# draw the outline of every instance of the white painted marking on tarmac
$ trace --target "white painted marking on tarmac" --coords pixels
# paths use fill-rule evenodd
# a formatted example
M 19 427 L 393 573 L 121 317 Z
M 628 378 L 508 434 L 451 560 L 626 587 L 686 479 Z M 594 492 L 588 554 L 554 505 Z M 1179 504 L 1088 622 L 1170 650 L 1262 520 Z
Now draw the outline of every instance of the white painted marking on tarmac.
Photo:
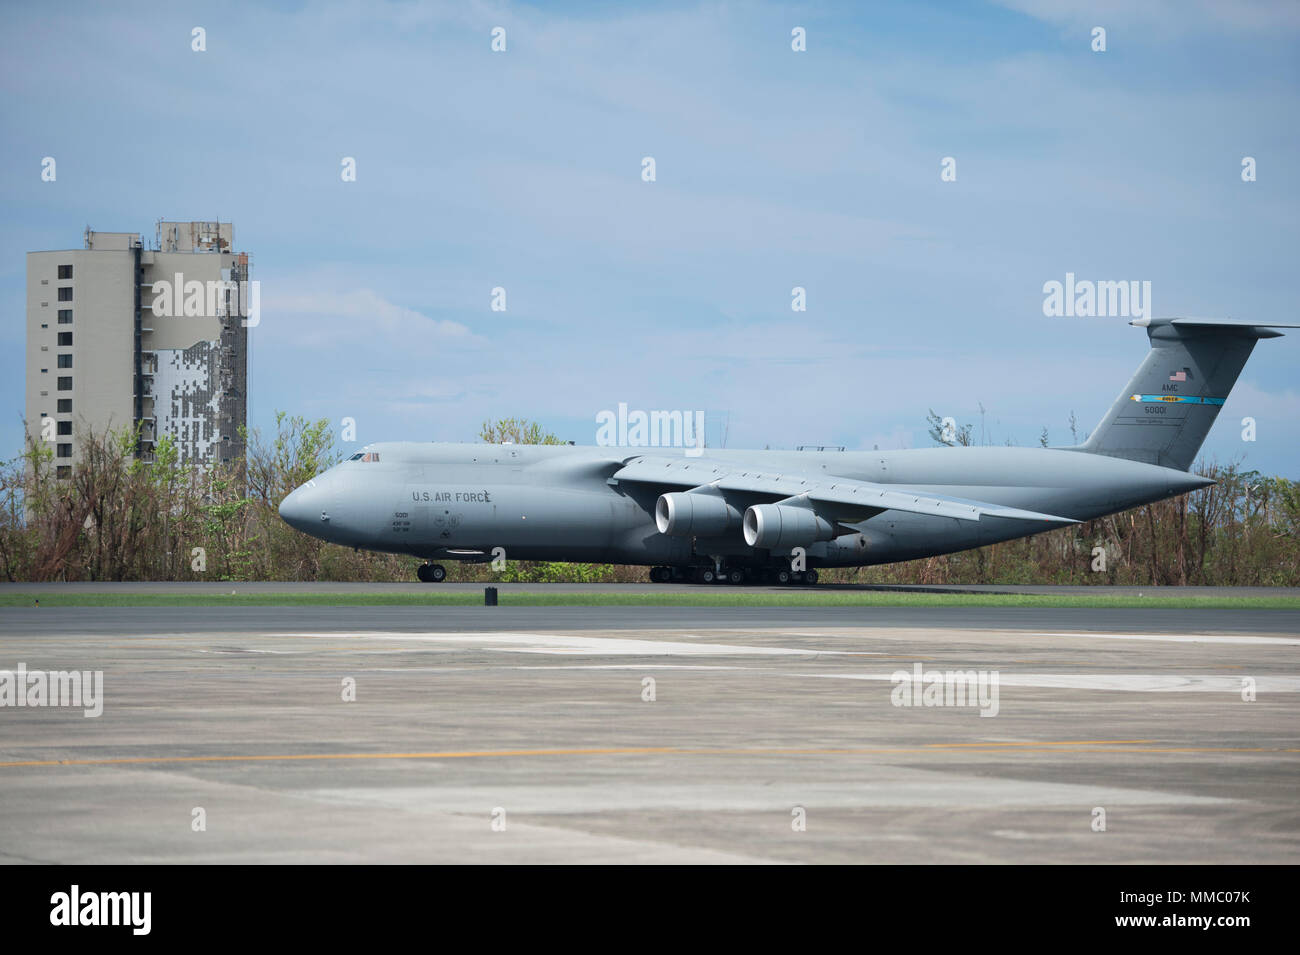
M 1030 636 L 1063 637 L 1079 637 L 1103 639 L 1138 640 L 1185 643 L 1263 644 L 1268 645 L 1300 645 L 1300 638 L 1217 634 L 1129 634 L 1086 631 L 1075 631 L 1071 632 L 1042 632 L 1026 634 Z
M 705 671 L 731 671 L 752 669 L 747 667 L 714 665 L 666 664 L 589 664 L 585 665 L 560 665 L 538 666 L 519 665 L 510 668 L 517 670 L 539 670 L 543 671 L 564 670 L 696 670 Z
M 282 655 L 291 654 L 295 651 L 233 647 L 221 647 L 219 648 L 195 648 L 195 652 L 218 654 L 224 655 L 229 654 L 252 653 Z
M 1241 694 L 1243 676 L 1147 674 L 1083 674 L 1017 673 L 998 671 L 999 685 L 1038 688 L 1129 691 L 1134 692 L 1223 692 Z M 1281 693 L 1300 692 L 1300 676 L 1292 675 L 1255 675 L 1257 693 Z M 892 680 L 892 673 L 802 673 L 793 675 L 827 679 L 849 679 L 886 682 Z M 975 669 L 971 668 L 933 666 L 934 671 Z
M 1222 797 L 1084 783 L 1039 782 L 1019 779 L 985 779 L 962 774 L 879 766 L 870 778 L 843 782 L 808 778 L 793 782 L 771 781 L 760 786 L 721 777 L 690 783 L 665 782 L 650 773 L 628 777 L 625 782 L 576 785 L 537 780 L 527 785 L 469 786 L 461 785 L 324 788 L 303 791 L 297 795 L 327 803 L 422 813 L 483 813 L 482 806 L 504 805 L 516 812 L 578 816 L 590 812 L 662 810 L 727 812 L 754 811 L 788 813 L 791 805 L 810 805 L 825 808 L 870 808 L 879 807 L 991 809 L 1093 806 L 1225 805 L 1236 801 Z
M 840 655 L 843 651 L 651 640 L 617 637 L 587 637 L 572 635 L 500 632 L 484 633 L 398 633 L 378 631 L 333 631 L 329 633 L 277 633 L 265 635 L 269 637 L 315 637 L 329 639 L 370 639 L 397 642 L 405 641 L 438 644 L 467 645 L 467 649 L 493 650 L 498 652 L 603 655 L 668 656 L 695 656 L 706 655 L 799 656 Z

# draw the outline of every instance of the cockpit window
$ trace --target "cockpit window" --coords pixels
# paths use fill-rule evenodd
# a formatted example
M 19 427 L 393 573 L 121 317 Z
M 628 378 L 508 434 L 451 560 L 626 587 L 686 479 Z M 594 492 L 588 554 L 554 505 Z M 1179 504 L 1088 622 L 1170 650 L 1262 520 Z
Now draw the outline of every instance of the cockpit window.
M 350 457 L 348 460 L 353 461 L 359 460 L 363 457 L 362 453 L 358 452 Z
M 373 462 L 376 463 L 380 461 L 380 456 L 378 452 L 358 452 L 347 459 L 351 461 Z

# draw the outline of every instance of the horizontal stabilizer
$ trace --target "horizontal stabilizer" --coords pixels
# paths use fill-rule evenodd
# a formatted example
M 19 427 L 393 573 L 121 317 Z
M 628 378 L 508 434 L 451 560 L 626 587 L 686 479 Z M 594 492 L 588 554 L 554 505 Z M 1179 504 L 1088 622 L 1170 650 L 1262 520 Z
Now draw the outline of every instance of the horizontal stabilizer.
M 1257 321 L 1244 319 L 1179 317 L 1170 320 L 1170 324 L 1181 326 L 1217 327 L 1232 328 L 1239 327 L 1290 328 L 1300 328 L 1300 323 L 1268 321 Z

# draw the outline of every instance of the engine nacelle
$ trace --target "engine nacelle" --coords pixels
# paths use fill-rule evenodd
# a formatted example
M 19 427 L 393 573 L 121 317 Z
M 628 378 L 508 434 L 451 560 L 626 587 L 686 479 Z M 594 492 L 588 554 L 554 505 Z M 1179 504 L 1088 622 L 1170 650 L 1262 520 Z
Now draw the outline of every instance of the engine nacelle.
M 720 537 L 732 531 L 741 523 L 741 513 L 717 494 L 674 492 L 661 495 L 657 501 L 655 515 L 657 527 L 660 533 L 672 536 Z
M 769 549 L 779 549 L 810 544 L 816 541 L 831 540 L 837 535 L 832 523 L 820 517 L 810 508 L 775 504 L 762 504 L 749 507 L 745 513 L 743 523 L 744 538 L 748 546 Z

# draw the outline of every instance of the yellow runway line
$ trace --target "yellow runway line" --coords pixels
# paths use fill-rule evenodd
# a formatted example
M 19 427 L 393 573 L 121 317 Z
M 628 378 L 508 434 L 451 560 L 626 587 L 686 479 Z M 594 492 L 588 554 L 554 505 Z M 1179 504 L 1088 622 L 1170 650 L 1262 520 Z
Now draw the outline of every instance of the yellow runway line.
M 1149 740 L 1084 740 L 1070 741 L 963 743 L 937 743 L 911 747 L 816 749 L 799 748 L 695 749 L 672 747 L 627 747 L 375 753 L 351 753 L 129 757 L 97 759 L 37 760 L 0 762 L 0 769 L 31 767 L 240 762 L 434 759 L 506 758 L 512 757 L 638 755 L 723 756 L 813 756 L 914 755 L 956 750 L 968 752 L 1003 752 L 1052 751 L 1068 747 L 1082 748 L 1084 752 L 1145 754 L 1150 753 L 1300 753 L 1300 748 L 1236 747 L 1152 747 Z

